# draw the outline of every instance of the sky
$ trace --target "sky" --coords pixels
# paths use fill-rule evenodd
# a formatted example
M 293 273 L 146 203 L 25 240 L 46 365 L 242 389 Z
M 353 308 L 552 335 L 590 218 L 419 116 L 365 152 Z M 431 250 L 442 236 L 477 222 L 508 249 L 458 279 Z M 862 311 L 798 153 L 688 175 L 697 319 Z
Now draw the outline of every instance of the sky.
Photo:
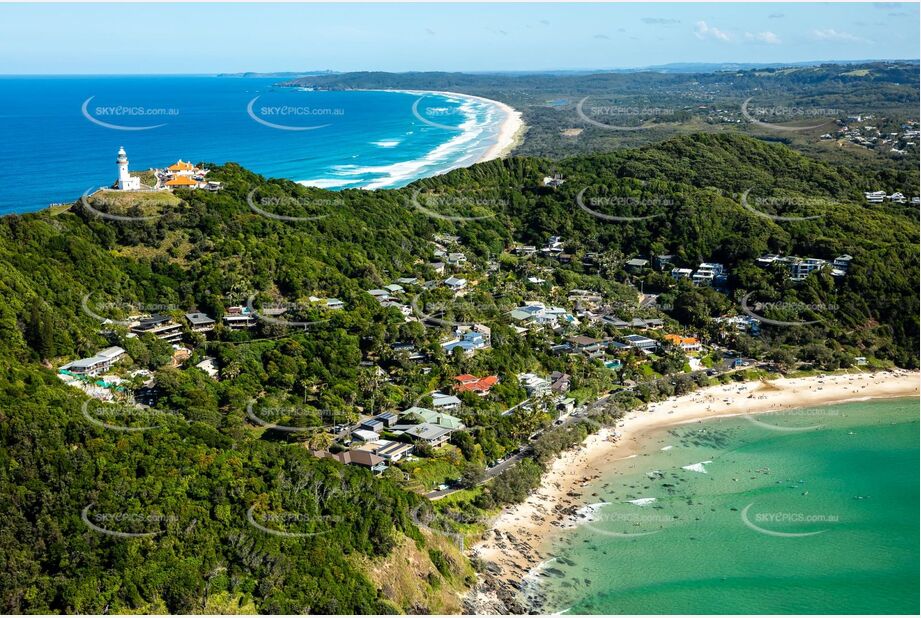
M 820 60 L 917 59 L 919 55 L 919 12 L 917 3 L 776 3 L 498 4 L 118 4 L 0 4 L 0 74 L 149 74 L 334 70 L 425 71 L 502 71 L 630 68 L 678 62 L 739 62 L 778 63 Z

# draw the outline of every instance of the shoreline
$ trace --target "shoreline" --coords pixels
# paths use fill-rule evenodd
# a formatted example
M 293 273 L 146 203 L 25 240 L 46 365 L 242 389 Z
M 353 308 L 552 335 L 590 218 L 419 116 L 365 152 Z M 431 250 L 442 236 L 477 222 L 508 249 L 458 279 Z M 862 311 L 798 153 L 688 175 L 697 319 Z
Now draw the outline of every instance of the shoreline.
M 508 156 L 521 142 L 528 127 L 522 120 L 522 113 L 504 102 L 475 95 L 451 91 L 391 89 L 368 90 L 369 91 L 403 93 L 417 95 L 435 95 L 473 100 L 493 106 L 499 109 L 504 116 L 500 124 L 496 143 L 491 146 L 474 164 Z
M 491 564 L 486 575 L 469 594 L 468 603 L 480 613 L 506 613 L 507 601 L 520 604 L 520 591 L 528 575 L 552 557 L 544 552 L 550 540 L 577 522 L 576 510 L 593 502 L 593 497 L 581 493 L 586 486 L 611 470 L 618 461 L 635 457 L 639 454 L 641 436 L 658 429 L 715 419 L 877 399 L 919 396 L 919 372 L 896 369 L 891 371 L 835 374 L 715 385 L 649 405 L 647 409 L 630 411 L 614 428 L 604 428 L 588 437 L 582 444 L 562 453 L 551 464 L 543 476 L 539 488 L 524 502 L 505 508 L 493 521 L 483 540 L 472 547 L 470 555 Z M 616 442 L 609 440 L 613 433 L 617 435 Z

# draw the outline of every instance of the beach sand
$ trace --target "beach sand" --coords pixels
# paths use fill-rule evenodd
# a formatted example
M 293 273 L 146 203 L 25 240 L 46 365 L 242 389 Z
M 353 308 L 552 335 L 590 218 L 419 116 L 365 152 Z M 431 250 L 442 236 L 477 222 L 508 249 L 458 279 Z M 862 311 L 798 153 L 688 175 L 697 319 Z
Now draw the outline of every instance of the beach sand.
M 484 584 L 472 591 L 469 603 L 479 613 L 492 613 L 491 609 L 504 607 L 500 598 L 507 602 L 529 571 L 551 557 L 543 552 L 555 534 L 572 523 L 576 509 L 598 500 L 588 495 L 581 495 L 583 488 L 621 460 L 637 456 L 640 436 L 655 429 L 720 417 L 759 413 L 878 398 L 919 397 L 919 373 L 902 370 L 825 375 L 802 378 L 735 383 L 707 387 L 686 395 L 649 405 L 648 409 L 632 411 L 614 428 L 606 428 L 588 437 L 582 445 L 561 454 L 550 466 L 539 488 L 523 503 L 506 508 L 498 515 L 483 541 L 472 548 L 472 555 L 491 564 Z M 609 439 L 615 431 L 617 435 L 616 442 Z
M 521 112 L 502 102 L 474 95 L 449 91 L 392 90 L 387 90 L 391 92 L 399 92 L 417 95 L 429 95 L 433 94 L 458 98 L 473 99 L 497 107 L 504 116 L 498 132 L 497 141 L 476 161 L 478 163 L 508 156 L 521 142 L 527 129 L 527 125 L 523 122 Z

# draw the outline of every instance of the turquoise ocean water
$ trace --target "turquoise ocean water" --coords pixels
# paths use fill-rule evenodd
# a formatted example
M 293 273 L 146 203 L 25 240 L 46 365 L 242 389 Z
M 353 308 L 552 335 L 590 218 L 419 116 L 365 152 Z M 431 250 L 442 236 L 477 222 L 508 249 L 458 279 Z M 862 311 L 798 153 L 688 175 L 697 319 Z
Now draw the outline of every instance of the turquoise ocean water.
M 742 418 L 709 421 L 646 435 L 642 455 L 624 461 L 584 491 L 599 494 L 590 519 L 553 541 L 548 553 L 555 557 L 533 571 L 526 584 L 533 601 L 542 611 L 578 614 L 741 613 L 848 613 L 918 614 L 919 606 L 919 401 L 913 398 L 854 403 L 756 417 L 758 423 Z
M 0 114 L 0 178 L 0 214 L 41 209 L 53 202 L 72 201 L 88 190 L 112 183 L 116 178 L 115 156 L 120 145 L 126 147 L 132 171 L 166 166 L 179 159 L 215 163 L 235 162 L 266 176 L 285 178 L 324 188 L 391 188 L 475 162 L 495 143 L 503 115 L 495 105 L 480 100 L 448 95 L 369 91 L 310 91 L 277 87 L 277 78 L 111 76 L 107 77 L 0 77 L 4 104 Z

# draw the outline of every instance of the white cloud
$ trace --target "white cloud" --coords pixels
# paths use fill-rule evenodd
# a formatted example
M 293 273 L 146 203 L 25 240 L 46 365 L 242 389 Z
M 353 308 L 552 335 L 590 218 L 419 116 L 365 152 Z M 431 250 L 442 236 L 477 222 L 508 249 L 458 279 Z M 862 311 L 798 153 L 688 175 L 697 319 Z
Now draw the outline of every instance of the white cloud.
M 764 32 L 755 33 L 745 32 L 745 39 L 748 41 L 752 41 L 775 45 L 781 43 L 781 39 L 774 33 L 770 31 L 766 31 Z
M 832 28 L 828 28 L 826 29 L 819 29 L 813 30 L 813 37 L 818 40 L 822 41 L 845 42 L 864 42 L 866 40 L 847 32 L 842 31 L 838 31 Z
M 711 38 L 725 42 L 730 42 L 732 39 L 731 35 L 722 31 L 715 27 L 711 27 L 704 21 L 697 21 L 695 28 L 695 36 L 700 39 Z

